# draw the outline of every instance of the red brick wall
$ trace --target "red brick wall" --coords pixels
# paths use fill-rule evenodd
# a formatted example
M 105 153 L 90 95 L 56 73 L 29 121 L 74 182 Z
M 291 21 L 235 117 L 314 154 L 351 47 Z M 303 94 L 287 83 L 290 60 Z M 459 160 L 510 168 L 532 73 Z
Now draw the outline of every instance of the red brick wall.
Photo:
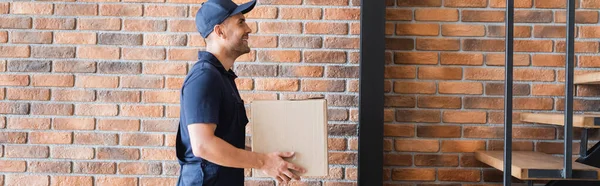
M 179 110 L 179 90 L 184 77 L 197 58 L 197 52 L 206 45 L 196 31 L 193 18 L 203 0 L 64 0 L 66 1 L 0 2 L 0 97 L 0 185 L 53 185 L 67 183 L 77 185 L 174 185 L 179 171 L 174 148 Z M 330 143 L 330 177 L 305 180 L 307 185 L 352 185 L 357 177 L 357 127 L 359 12 L 358 1 L 340 0 L 331 1 L 313 0 L 260 0 L 258 6 L 248 17 L 248 22 L 253 31 L 250 41 L 253 52 L 238 59 L 235 69 L 240 77 L 238 83 L 246 102 L 259 99 L 283 99 L 316 95 L 325 96 L 329 101 Z M 268 179 L 252 178 L 248 170 L 247 185 L 274 185 L 274 181 Z
M 387 48 L 385 131 L 385 178 L 387 185 L 434 185 L 438 183 L 445 185 L 487 185 L 502 184 L 502 173 L 478 162 L 471 153 L 477 150 L 503 150 L 504 40 L 504 0 L 399 0 L 388 1 L 386 50 Z M 565 18 L 566 0 L 515 0 L 515 25 L 514 113 L 514 150 L 536 151 L 559 155 L 563 153 L 563 129 L 545 125 L 536 125 L 520 122 L 518 118 L 519 113 L 540 111 L 558 113 L 564 110 Z M 595 71 L 600 64 L 598 58 L 599 47 L 597 29 L 600 4 L 593 0 L 579 0 L 577 12 L 577 40 L 575 48 L 577 59 L 576 73 Z M 597 86 L 576 86 L 575 111 L 597 111 L 600 104 L 595 97 L 599 95 Z M 578 154 L 580 130 L 575 129 L 574 154 Z M 594 132 L 592 140 L 600 139 Z

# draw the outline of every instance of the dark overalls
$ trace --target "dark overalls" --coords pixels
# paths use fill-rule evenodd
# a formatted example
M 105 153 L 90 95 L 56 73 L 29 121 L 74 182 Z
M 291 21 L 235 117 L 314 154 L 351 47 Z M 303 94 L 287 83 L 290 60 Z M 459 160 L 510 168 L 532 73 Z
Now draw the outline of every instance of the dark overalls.
M 194 156 L 190 144 L 190 138 L 187 126 L 194 123 L 215 123 L 217 126 L 215 131 L 215 135 L 236 147 L 241 149 L 245 149 L 245 127 L 248 121 L 243 101 L 240 96 L 234 81 L 237 77 L 234 72 L 230 70 L 226 70 L 216 57 L 210 53 L 205 51 L 200 51 L 197 63 L 193 65 L 185 79 L 181 90 L 180 99 L 180 121 L 176 140 L 176 149 L 179 162 L 181 166 L 180 175 L 178 182 L 178 186 L 240 186 L 244 185 L 244 169 L 238 168 L 224 167 L 198 157 Z

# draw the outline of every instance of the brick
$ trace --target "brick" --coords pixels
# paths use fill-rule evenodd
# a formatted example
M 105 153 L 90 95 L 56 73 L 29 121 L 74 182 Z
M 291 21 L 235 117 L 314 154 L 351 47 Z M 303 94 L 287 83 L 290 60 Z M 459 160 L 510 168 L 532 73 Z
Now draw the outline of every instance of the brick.
M 461 136 L 461 130 L 460 126 L 418 126 L 417 129 L 417 135 L 418 137 L 429 138 L 460 138 Z
M 313 63 L 342 63 L 346 62 L 347 57 L 345 52 L 337 51 L 304 51 L 304 53 L 303 58 L 304 62 Z
M 483 87 L 482 83 L 472 82 L 439 82 L 439 93 L 444 94 L 483 94 Z M 434 85 L 434 89 L 435 91 L 435 87 Z
M 7 70 L 10 72 L 50 72 L 51 65 L 51 61 L 49 60 L 9 60 L 7 66 Z
M 566 1 L 554 0 L 547 0 L 545 1 L 535 1 L 535 4 L 534 4 L 536 8 L 543 8 L 547 9 L 558 8 L 566 8 L 567 4 L 567 2 Z M 577 4 L 576 7 L 579 7 Z
M 399 38 L 386 38 L 385 43 L 385 49 L 392 50 L 413 50 L 415 47 L 415 42 L 413 39 Z
M 349 2 L 348 0 L 309 0 L 305 2 L 305 4 L 310 5 L 317 5 L 334 6 L 346 6 L 350 3 Z
M 197 32 L 197 30 L 195 26 L 195 22 L 194 22 L 191 20 L 169 20 L 167 30 L 173 32 Z
M 452 97 L 432 96 L 420 96 L 418 99 L 418 107 L 423 108 L 460 108 L 461 106 L 461 99 L 458 97 Z
M 162 168 L 161 163 L 152 163 L 132 162 L 123 162 L 118 164 L 118 172 L 121 174 L 125 174 L 146 175 L 157 175 L 161 174 Z
M 167 22 L 164 20 L 143 20 L 128 19 L 124 20 L 124 30 L 127 31 L 152 32 L 166 31 Z
M 50 98 L 50 91 L 49 89 L 37 88 L 8 88 L 6 91 L 6 99 L 11 100 L 49 100 Z
M 121 105 L 120 114 L 121 116 L 132 117 L 161 117 L 163 114 L 163 107 L 161 106 L 141 105 Z
M 123 48 L 123 54 L 122 58 L 124 59 L 133 60 L 164 60 L 166 56 L 166 52 L 165 49 L 161 49 L 143 48 Z
M 324 71 L 324 67 L 318 66 L 282 66 L 278 69 L 280 69 L 279 74 L 283 77 L 323 77 Z
M 463 11 L 462 12 L 462 21 L 465 22 L 503 22 L 505 17 L 505 12 L 503 11 L 480 10 L 465 10 Z
M 25 2 L 12 2 L 10 6 L 10 13 L 13 14 L 20 14 L 39 15 L 49 15 L 53 14 L 53 5 L 49 3 L 26 2 Z
M 249 19 L 276 19 L 278 14 L 277 7 L 272 7 L 256 6 L 255 9 L 254 9 L 244 16 Z
M 0 18 L 0 28 L 5 29 L 28 29 L 32 27 L 32 23 L 31 18 L 19 17 L 2 17 L 4 18 Z
M 8 14 L 9 12 L 9 3 L 7 2 L 3 3 L 0 3 L 0 14 Z M 0 181 L 0 182 L 3 182 L 1 181 Z M 3 179 L 0 179 L 1 180 Z
M 504 95 L 504 86 L 506 86 L 502 83 L 487 83 L 486 86 L 486 94 L 489 95 Z M 513 95 L 518 96 L 522 96 L 529 95 L 530 91 L 530 89 L 529 85 L 525 84 L 514 84 L 513 87 Z
M 120 85 L 124 88 L 163 88 L 164 81 L 162 77 L 142 76 L 123 76 L 119 79 L 121 79 Z
M 9 174 L 11 175 L 6 175 L 5 182 L 7 186 L 18 185 L 22 184 L 23 180 L 30 180 L 26 183 L 29 185 L 38 185 L 42 186 L 49 185 L 49 176 L 45 175 L 35 175 L 15 174 Z
M 464 100 L 464 108 L 471 109 L 503 109 L 504 107 L 503 99 L 502 98 L 488 97 L 465 97 Z
M 248 76 L 252 77 L 259 76 L 277 76 L 277 66 L 273 65 L 262 65 L 244 64 L 240 64 L 235 67 L 235 71 L 236 71 L 238 76 Z
M 277 100 L 277 94 L 271 93 L 241 93 L 241 97 L 244 102 L 248 103 L 253 101 L 256 100 Z
M 143 131 L 162 132 L 176 132 L 178 127 L 178 121 L 174 120 L 145 120 L 143 121 L 142 122 L 142 129 Z
M 98 68 L 98 72 L 100 73 L 109 74 L 137 74 L 141 73 L 141 67 L 142 67 L 141 63 L 120 62 L 101 62 L 97 64 Z
M 483 54 L 473 53 L 441 53 L 440 57 L 441 59 L 441 64 L 444 65 L 483 65 Z
M 119 82 L 118 77 L 112 76 L 78 76 L 76 81 L 75 84 L 76 87 L 85 88 L 117 88 Z
M 300 34 L 302 31 L 302 23 L 298 22 L 260 22 L 259 25 L 260 30 L 258 31 L 259 33 L 272 34 Z
M 394 91 L 395 93 L 408 94 L 434 94 L 436 91 L 436 86 L 434 82 L 426 82 L 406 81 L 394 81 Z
M 598 53 L 599 51 L 599 43 L 593 42 L 575 42 L 574 46 L 574 52 L 577 53 Z M 565 46 L 566 42 L 562 41 L 557 41 L 556 44 L 555 48 L 556 52 L 564 52 L 566 51 L 566 47 Z
M 117 134 L 105 133 L 75 133 L 74 138 L 74 144 L 96 145 L 117 145 L 118 141 Z
M 326 20 L 359 20 L 360 16 L 360 9 L 356 8 L 325 8 L 324 11 L 323 19 Z
M 302 1 L 300 0 L 258 0 L 260 1 L 256 4 L 265 5 L 298 5 L 302 4 Z
M 488 167 L 488 165 L 483 163 L 476 159 L 474 155 L 462 155 L 460 159 L 460 166 L 463 167 Z M 512 147 L 517 147 L 515 146 L 514 146 Z
M 86 174 L 115 174 L 116 172 L 116 163 L 110 162 L 74 162 L 73 165 L 73 173 Z M 96 184 L 100 184 L 97 181 Z M 99 178 L 97 177 L 97 179 L 101 179 Z
M 176 158 L 175 149 L 157 149 L 149 148 L 146 148 L 142 149 L 142 160 L 176 160 Z
M 414 108 L 416 105 L 416 100 L 414 96 L 385 96 L 384 101 L 384 106 L 387 107 L 393 107 L 397 108 L 399 107 L 410 108 Z
M 449 0 L 444 2 L 444 6 L 447 7 L 460 7 L 479 8 L 483 8 L 487 7 L 487 0 Z
M 600 66 L 599 62 L 600 58 L 596 56 L 580 56 L 579 60 L 578 61 L 578 66 L 581 67 L 596 67 Z
M 138 160 L 140 157 L 140 153 L 139 149 L 131 148 L 118 148 L 106 147 L 104 148 L 98 148 L 98 159 L 102 159 L 121 160 Z
M 600 8 L 600 2 L 599 2 L 592 0 L 581 0 L 581 7 L 584 8 Z
M 476 25 L 456 24 L 443 24 L 441 28 L 441 32 L 442 36 L 467 36 L 465 37 L 472 36 L 480 36 L 480 37 L 485 35 L 485 26 L 483 25 Z
M 148 5 L 144 7 L 144 17 L 186 17 L 187 15 L 187 7 L 183 6 L 172 6 L 152 5 Z
M 52 41 L 52 32 L 11 32 L 11 43 L 30 44 L 50 44 Z
M 584 11 L 580 10 L 576 12 L 575 17 L 575 22 L 578 23 L 582 24 L 591 23 L 598 23 L 599 21 L 598 17 L 599 13 L 595 11 Z M 555 14 L 555 18 L 554 22 L 559 23 L 566 23 L 566 12 L 564 11 L 556 11 Z
M 413 16 L 413 14 L 412 10 L 391 8 L 387 8 L 386 11 L 386 16 L 385 14 L 386 21 L 407 21 L 412 20 Z
M 96 39 L 96 33 L 84 32 L 55 32 L 54 37 L 54 43 L 59 44 L 96 44 L 97 40 Z
M 553 99 L 549 98 L 518 98 L 520 99 L 515 99 L 514 102 L 513 108 L 521 110 L 552 110 L 553 104 Z
M 56 15 L 67 16 L 96 16 L 97 14 L 98 9 L 98 5 L 94 4 L 55 4 L 55 10 L 54 14 Z
M 441 121 L 441 116 L 439 111 L 429 110 L 398 110 L 396 113 L 396 121 L 403 122 L 415 122 L 432 123 L 436 123 Z
M 358 78 L 359 74 L 359 70 L 358 66 L 328 66 L 326 70 L 326 77 L 333 78 Z
M 354 95 L 341 95 L 331 94 L 326 96 L 326 99 L 330 105 L 334 106 L 338 106 L 342 107 L 347 106 L 354 106 L 358 105 L 358 97 Z
M 438 172 L 438 179 L 442 181 L 447 181 L 468 182 L 477 182 L 481 181 L 481 172 L 480 170 L 476 170 L 450 169 L 439 169 Z
M 533 84 L 532 89 L 532 95 L 541 96 L 564 96 L 565 91 L 564 86 L 563 84 Z
M 520 40 L 514 42 L 514 51 L 517 52 L 552 52 L 553 48 L 553 41 L 530 41 Z
M 417 154 L 419 155 L 415 155 L 415 165 L 418 166 L 430 166 L 449 167 L 453 167 L 458 166 L 459 162 L 459 160 L 458 155 L 439 155 L 421 154 Z
M 26 168 L 27 162 L 23 161 L 17 161 L 3 160 L 1 161 L 0 162 L 0 171 L 5 172 L 25 172 Z
M 428 79 L 447 80 L 458 80 L 462 79 L 462 68 L 456 67 L 420 67 L 419 70 L 419 74 L 418 78 L 421 79 Z
M 187 64 L 183 63 L 144 63 L 144 74 L 154 74 L 175 75 L 185 75 L 187 72 Z
M 100 33 L 98 37 L 98 44 L 105 45 L 142 45 L 142 40 L 143 36 L 140 34 L 128 34 L 108 33 Z
M 397 181 L 435 181 L 436 179 L 436 170 L 434 169 L 417 169 L 413 168 L 409 169 L 403 169 L 393 169 L 391 179 Z
M 13 58 L 25 58 L 30 57 L 30 47 L 28 46 L 0 46 L 0 57 Z
M 514 2 L 514 7 L 517 8 L 529 8 L 533 7 L 533 0 L 517 0 L 515 1 Z M 490 7 L 495 8 L 506 8 L 506 0 L 490 0 Z
M 396 52 L 394 55 L 394 63 L 397 64 L 437 64 L 438 62 L 438 53 L 436 52 Z
M 47 146 L 43 146 L 23 145 L 8 145 L 6 146 L 5 147 L 5 155 L 6 157 L 17 158 L 45 158 L 49 157 L 49 150 Z M 8 143 L 11 143 L 10 138 L 10 133 Z M 13 138 L 16 137 L 21 137 L 19 136 L 12 136 Z M 25 138 L 25 135 L 23 135 L 22 138 Z M 19 142 L 17 141 L 13 141 L 13 143 L 15 142 Z M 24 141 L 23 139 L 23 143 L 25 143 Z M 20 139 L 15 139 L 18 140 Z
M 71 144 L 72 142 L 72 133 L 70 132 L 31 132 L 29 135 L 29 142 L 33 144 Z
M 299 81 L 295 79 L 256 79 L 256 90 L 273 91 L 297 91 L 299 88 Z
M 75 56 L 75 47 L 67 47 L 47 46 L 32 46 L 31 49 L 31 57 L 36 58 L 74 58 Z
M 97 100 L 101 102 L 120 102 L 118 103 L 125 102 L 140 102 L 140 97 L 141 93 L 138 91 L 106 91 L 102 90 L 97 92 Z
M 328 162 L 332 164 L 349 165 L 356 164 L 358 159 L 357 154 L 358 153 L 344 152 L 329 152 L 329 155 Z
M 439 50 L 452 51 L 456 51 L 460 49 L 460 41 L 457 39 L 446 39 L 422 38 L 418 38 L 416 43 L 417 50 Z
M 104 46 L 80 46 L 77 50 L 77 58 L 86 59 L 119 59 L 120 54 L 120 50 L 118 47 Z
M 273 48 L 277 47 L 278 41 L 277 36 L 256 36 L 252 35 L 254 36 L 250 36 L 248 40 L 248 46 L 252 48 Z
M 348 32 L 349 28 L 347 23 L 327 22 L 307 22 L 304 26 L 304 32 L 307 34 L 330 34 L 343 35 L 348 34 Z
M 505 44 L 504 40 L 497 40 L 487 39 L 483 40 L 479 39 L 465 39 L 464 38 L 462 48 L 463 46 L 463 50 L 468 51 L 481 51 L 496 52 L 500 52 L 505 50 Z
M 420 23 L 408 24 L 402 23 L 396 25 L 396 29 L 395 31 L 396 35 L 406 35 L 425 36 L 436 36 L 438 35 L 440 31 L 439 24 Z
M 87 185 L 85 186 L 93 185 L 93 177 L 91 176 L 52 176 L 51 179 L 51 186 L 63 186 L 72 184 L 77 185 Z
M 75 115 L 90 116 L 116 116 L 118 112 L 117 106 L 116 105 L 108 104 L 79 104 L 81 105 L 76 105 L 75 110 Z
M 408 166 L 412 165 L 412 155 L 396 154 L 389 154 L 387 152 L 384 156 L 383 162 L 385 166 Z
M 188 41 L 186 35 L 180 34 L 144 34 L 144 39 L 143 37 L 144 45 L 151 46 L 185 46 Z
M 33 25 L 35 25 L 34 29 L 49 30 L 74 30 L 75 28 L 75 18 L 35 18 L 34 21 Z M 31 21 L 28 21 L 29 24 L 25 25 L 30 25 Z M 84 24 L 80 22 L 78 25 Z M 26 27 L 31 28 L 31 26 Z
M 80 18 L 76 21 L 78 22 L 77 27 L 78 30 L 111 30 L 115 31 L 121 29 L 121 19 L 119 18 Z
M 279 9 L 279 13 L 280 19 L 285 20 L 316 20 L 321 19 L 323 13 L 321 8 L 288 8 L 282 7 Z
M 180 3 L 185 4 L 183 3 L 188 4 L 200 4 L 205 1 L 188 0 L 167 0 L 168 3 Z
M 325 40 L 324 44 L 324 48 L 339 49 L 358 49 L 359 47 L 359 39 L 357 38 L 353 38 L 335 37 L 326 37 Z
M 27 133 L 25 132 L 0 132 L 0 142 L 2 142 L 4 144 L 22 144 L 26 143 L 27 139 Z M 8 150 L 10 146 L 6 146 L 6 155 L 8 158 Z
M 54 89 L 51 94 L 52 96 L 52 100 L 57 101 L 70 101 L 87 102 L 95 100 L 95 96 L 94 91 L 90 90 L 74 90 L 58 89 Z
M 397 2 L 397 6 L 400 7 L 406 6 L 409 7 L 438 7 L 442 5 L 442 1 L 440 0 L 398 0 Z
M 41 104 L 33 103 L 31 107 L 31 114 L 34 115 L 56 115 L 69 116 L 73 115 L 73 105 L 71 104 Z
M 60 130 L 93 130 L 95 126 L 95 120 L 92 118 L 55 118 L 53 121 L 53 129 Z
M 554 70 L 544 69 L 515 69 L 514 74 L 514 79 L 518 81 L 543 81 L 545 82 L 554 81 L 556 76 Z
M 6 31 L 0 31 L 0 43 L 4 43 L 8 42 L 8 32 Z
M 0 113 L 3 114 L 11 114 L 24 115 L 29 113 L 29 104 L 25 103 L 0 103 Z
M 474 152 L 480 150 L 485 150 L 485 141 L 473 140 L 446 140 L 441 142 L 441 152 Z
M 143 8 L 142 10 L 142 5 L 132 4 L 101 4 L 99 7 L 99 11 L 101 16 L 142 16 Z
M 515 26 L 513 32 L 514 37 L 517 38 L 530 38 L 532 35 L 532 27 L 530 26 Z M 493 37 L 505 37 L 505 30 L 506 32 L 505 26 L 501 26 L 489 25 L 488 28 L 488 36 Z
M 553 21 L 553 12 L 550 10 L 516 10 L 514 16 L 514 22 L 517 23 L 549 23 Z
M 540 66 L 557 67 L 561 67 L 565 65 L 566 58 L 565 55 L 560 55 L 540 54 L 534 54 L 532 58 L 532 65 L 535 66 Z
M 144 91 L 142 97 L 142 101 L 148 103 L 179 103 L 179 91 Z
M 504 66 L 505 64 L 505 55 L 503 54 L 487 54 L 486 57 L 486 65 L 495 66 Z M 529 54 L 517 54 L 513 55 L 513 65 L 516 66 L 529 66 L 530 62 L 530 58 Z
M 270 50 L 268 51 L 259 51 L 258 54 L 258 59 L 259 61 L 270 62 L 300 62 L 301 56 L 301 55 L 300 51 L 292 50 Z
M 323 44 L 321 37 L 308 37 L 288 36 L 281 36 L 279 39 L 279 45 L 280 47 L 291 48 L 321 48 Z
M 420 21 L 434 21 L 449 22 L 458 21 L 459 19 L 459 11 L 456 9 L 449 9 L 445 8 L 441 9 L 437 8 L 436 9 L 432 8 L 426 8 L 424 9 L 416 9 L 415 12 L 415 20 Z
M 173 48 L 175 49 L 169 49 L 168 54 L 168 60 L 177 61 L 191 61 L 197 59 L 198 55 L 197 50 L 195 49 L 177 49 Z
M 50 162 L 34 161 L 30 161 L 28 164 L 28 172 L 45 173 L 70 173 L 71 167 L 71 163 L 69 162 Z
M 140 178 L 140 185 L 143 186 L 148 186 L 164 184 L 172 185 L 176 185 L 178 180 L 175 178 L 159 178 L 143 177 L 145 178 Z
M 412 79 L 416 77 L 416 69 L 415 67 L 407 66 L 389 66 L 385 68 L 384 75 L 385 78 L 402 79 Z M 357 76 L 355 77 L 358 77 L 358 71 L 356 72 Z

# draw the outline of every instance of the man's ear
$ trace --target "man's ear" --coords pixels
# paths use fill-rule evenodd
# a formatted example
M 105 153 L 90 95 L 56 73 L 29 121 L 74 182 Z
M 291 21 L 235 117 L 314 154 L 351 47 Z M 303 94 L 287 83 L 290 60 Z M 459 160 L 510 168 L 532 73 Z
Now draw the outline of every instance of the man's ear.
M 213 31 L 217 37 L 218 38 L 225 38 L 224 32 L 223 29 L 223 25 L 219 24 L 217 25 L 215 25 L 213 29 Z

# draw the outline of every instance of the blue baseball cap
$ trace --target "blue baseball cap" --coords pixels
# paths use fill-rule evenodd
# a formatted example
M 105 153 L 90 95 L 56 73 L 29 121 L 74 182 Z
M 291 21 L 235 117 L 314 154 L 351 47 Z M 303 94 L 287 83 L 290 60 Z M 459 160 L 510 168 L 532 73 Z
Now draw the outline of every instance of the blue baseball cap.
M 240 5 L 235 4 L 232 0 L 209 0 L 201 4 L 203 5 L 201 7 L 197 12 L 195 20 L 197 30 L 205 39 L 213 30 L 214 26 L 223 22 L 227 18 L 233 15 L 240 13 L 245 14 L 252 10 L 256 4 L 256 0 L 251 1 Z

